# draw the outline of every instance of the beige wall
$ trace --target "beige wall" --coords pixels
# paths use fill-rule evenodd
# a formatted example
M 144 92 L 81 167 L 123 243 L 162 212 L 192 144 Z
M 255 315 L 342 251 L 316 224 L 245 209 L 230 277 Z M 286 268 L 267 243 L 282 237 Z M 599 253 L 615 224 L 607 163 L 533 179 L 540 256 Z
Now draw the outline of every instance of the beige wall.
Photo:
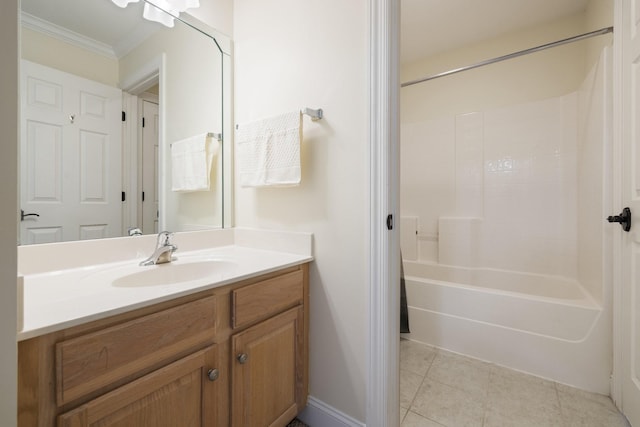
M 235 121 L 242 123 L 305 107 L 324 108 L 325 119 L 315 123 L 304 117 L 304 139 L 302 143 L 302 182 L 299 187 L 281 188 L 235 188 L 236 225 L 241 226 L 314 232 L 314 261 L 311 268 L 310 287 L 311 314 L 310 328 L 310 395 L 356 419 L 364 421 L 366 405 L 368 284 L 368 160 L 368 2 L 364 0 L 305 2 L 294 0 L 236 0 L 234 6 L 235 80 Z
M 607 27 L 613 26 L 613 20 L 614 0 L 591 0 L 585 13 L 586 25 L 586 31 L 592 31 Z M 587 41 L 587 52 L 586 69 L 589 70 L 595 65 L 599 58 L 603 47 L 611 45 L 613 37 L 610 33 L 609 35 L 596 37 L 592 38 Z
M 23 27 L 21 37 L 21 58 L 34 62 L 95 81 L 114 87 L 119 87 L 118 61 L 115 57 L 110 58 L 64 42 L 36 31 Z
M 429 117 L 475 111 L 499 106 L 544 99 L 569 93 L 577 90 L 586 73 L 586 42 L 578 42 L 509 60 L 401 89 L 401 121 L 405 123 L 421 121 Z M 581 14 L 534 28 L 518 31 L 504 36 L 451 51 L 403 66 L 401 76 L 403 82 L 496 57 L 579 34 L 585 31 L 585 15 Z
M 404 88 L 401 92 L 402 123 L 418 122 L 426 117 L 435 117 L 473 111 L 560 96 L 578 90 L 584 78 L 597 61 L 604 46 L 611 44 L 612 34 L 562 46 L 469 71 Z M 613 25 L 613 0 L 591 0 L 584 13 L 561 19 L 533 28 L 522 29 L 496 38 L 432 56 L 403 66 L 401 72 L 401 81 L 407 81 L 472 64 L 518 51 Z
M 5 0 L 0 3 L 0 49 L 2 56 L 0 79 L 0 128 L 2 132 L 0 136 L 0 176 L 2 200 L 0 204 L 0 312 L 2 316 L 0 323 L 0 425 L 8 427 L 16 426 L 17 420 L 17 403 L 16 392 L 17 386 L 16 321 L 17 227 L 17 193 L 18 102 L 18 0 Z
M 200 2 L 200 7 L 197 9 L 189 10 L 189 13 L 198 19 L 225 35 L 231 37 L 233 33 L 233 0 L 204 0 Z

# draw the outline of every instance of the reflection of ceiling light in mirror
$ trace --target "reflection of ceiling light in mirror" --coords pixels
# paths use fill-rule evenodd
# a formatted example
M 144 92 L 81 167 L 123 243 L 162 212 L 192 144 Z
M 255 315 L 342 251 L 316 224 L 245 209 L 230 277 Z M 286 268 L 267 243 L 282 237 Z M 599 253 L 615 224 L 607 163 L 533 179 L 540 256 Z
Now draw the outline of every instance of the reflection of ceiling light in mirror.
M 143 17 L 148 20 L 158 22 L 168 27 L 174 27 L 174 20 L 173 15 L 178 17 L 179 13 L 191 8 L 199 8 L 199 0 L 149 0 L 145 3 Z M 122 8 L 126 7 L 130 3 L 136 3 L 140 0 L 112 0 L 113 3 Z

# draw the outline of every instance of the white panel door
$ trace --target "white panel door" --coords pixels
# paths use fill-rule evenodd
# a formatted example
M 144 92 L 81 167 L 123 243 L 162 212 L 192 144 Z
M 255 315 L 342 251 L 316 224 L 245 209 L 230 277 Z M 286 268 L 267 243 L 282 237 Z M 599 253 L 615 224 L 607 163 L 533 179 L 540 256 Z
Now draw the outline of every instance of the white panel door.
M 144 234 L 154 234 L 158 233 L 159 202 L 158 201 L 158 173 L 157 173 L 159 142 L 159 109 L 158 104 L 143 99 L 143 111 L 144 125 L 142 129 L 142 191 L 144 195 L 142 203 L 142 230 Z
M 122 127 L 121 120 L 122 95 L 120 90 L 28 61 L 22 61 L 21 90 L 22 131 L 21 136 L 21 208 L 25 214 L 38 214 L 23 217 L 20 231 L 22 244 L 45 243 L 119 236 L 121 232 L 121 162 Z
M 622 43 L 622 124 L 623 175 L 623 203 L 631 209 L 632 214 L 631 229 L 627 234 L 623 232 L 622 281 L 622 319 L 623 333 L 622 344 L 623 348 L 622 357 L 622 411 L 633 426 L 640 426 L 640 215 L 640 151 L 640 0 L 623 0 L 615 4 L 623 6 L 622 15 L 624 21 L 620 28 L 616 28 L 616 32 L 620 32 L 618 40 Z

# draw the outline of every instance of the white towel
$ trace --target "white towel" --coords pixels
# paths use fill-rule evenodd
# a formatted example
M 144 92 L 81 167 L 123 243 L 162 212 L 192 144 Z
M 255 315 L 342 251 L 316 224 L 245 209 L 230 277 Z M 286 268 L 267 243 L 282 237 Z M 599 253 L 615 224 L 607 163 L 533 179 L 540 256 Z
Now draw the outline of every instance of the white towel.
M 184 140 L 176 141 L 171 144 L 172 191 L 179 192 L 205 191 L 210 189 L 210 178 L 213 159 L 219 148 L 219 142 L 206 134 L 201 134 Z
M 302 137 L 302 119 L 300 111 L 294 111 L 288 113 L 244 124 L 238 126 L 236 132 L 237 161 L 239 182 L 242 187 L 287 186 L 299 185 L 301 178 L 300 153 L 300 144 Z

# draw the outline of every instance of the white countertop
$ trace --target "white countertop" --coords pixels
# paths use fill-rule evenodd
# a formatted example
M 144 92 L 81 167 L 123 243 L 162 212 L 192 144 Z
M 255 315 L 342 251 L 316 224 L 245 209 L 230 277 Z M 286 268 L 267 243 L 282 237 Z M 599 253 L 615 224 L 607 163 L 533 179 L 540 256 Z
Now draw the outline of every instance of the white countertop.
M 212 238 L 210 248 L 202 248 L 202 244 L 186 245 L 188 249 L 198 247 L 194 250 L 179 250 L 174 254 L 178 259 L 169 264 L 143 267 L 137 264 L 146 257 L 97 264 L 83 262 L 66 269 L 28 272 L 21 277 L 23 298 L 22 327 L 17 333 L 17 341 L 34 337 L 201 291 L 217 287 L 311 261 L 311 235 L 298 233 L 291 235 L 298 245 L 288 245 L 286 233 L 239 230 L 231 240 L 226 236 L 221 241 L 226 243 L 233 239 L 233 244 L 217 245 Z M 223 267 L 204 274 L 190 274 L 176 283 L 172 280 L 156 280 L 168 273 L 173 273 L 177 267 L 188 273 L 197 269 L 185 266 L 191 263 L 196 267 L 208 267 L 210 262 Z M 133 277 L 155 277 L 150 284 L 138 285 L 138 280 L 124 281 L 119 279 Z M 267 249 L 269 240 L 273 243 L 274 250 Z M 122 238 L 125 244 L 133 238 Z M 179 238 L 175 239 L 180 249 Z

